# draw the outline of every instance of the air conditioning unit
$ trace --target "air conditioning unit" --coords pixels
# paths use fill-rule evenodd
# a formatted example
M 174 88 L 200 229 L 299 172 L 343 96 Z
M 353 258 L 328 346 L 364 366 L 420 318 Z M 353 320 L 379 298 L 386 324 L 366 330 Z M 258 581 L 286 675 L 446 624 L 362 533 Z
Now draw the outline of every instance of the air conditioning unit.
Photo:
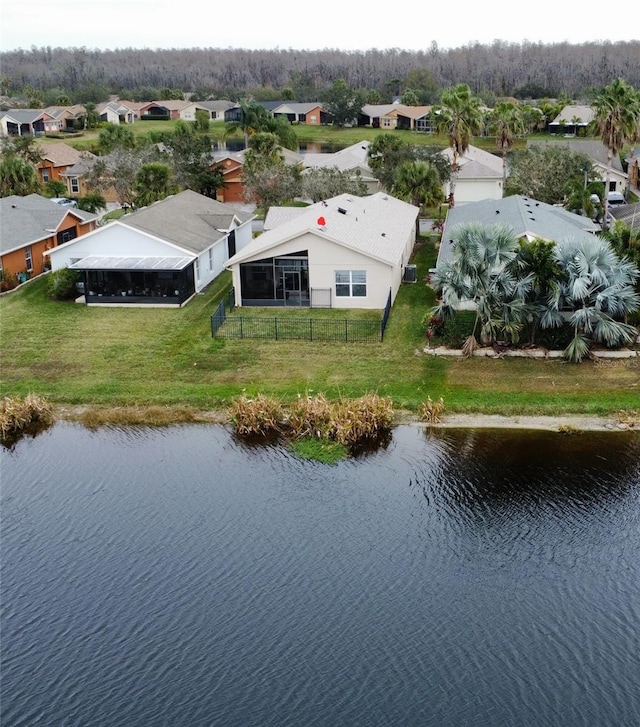
M 417 282 L 417 265 L 406 265 L 404 269 L 403 282 L 408 283 L 413 283 Z

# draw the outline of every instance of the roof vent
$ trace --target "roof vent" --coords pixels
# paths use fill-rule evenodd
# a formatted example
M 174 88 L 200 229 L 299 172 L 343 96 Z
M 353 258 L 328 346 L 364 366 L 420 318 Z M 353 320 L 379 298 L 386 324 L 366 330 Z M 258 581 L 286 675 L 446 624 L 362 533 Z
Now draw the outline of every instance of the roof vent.
M 342 214 L 346 214 L 347 212 L 348 211 L 344 208 L 340 207 L 338 208 L 338 212 Z
M 500 211 L 498 210 L 495 211 L 496 214 L 500 214 Z

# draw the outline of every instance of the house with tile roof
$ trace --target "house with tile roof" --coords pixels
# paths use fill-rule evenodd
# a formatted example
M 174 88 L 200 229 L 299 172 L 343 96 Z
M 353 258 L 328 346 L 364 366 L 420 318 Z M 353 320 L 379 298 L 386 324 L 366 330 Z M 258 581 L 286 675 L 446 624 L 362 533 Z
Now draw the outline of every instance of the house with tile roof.
M 0 199 L 0 267 L 18 276 L 29 277 L 41 274 L 48 266 L 47 252 L 71 240 L 79 239 L 96 228 L 98 216 L 78 209 L 60 206 L 50 199 L 37 194 L 32 194 L 24 197 L 14 195 Z
M 366 197 L 342 195 L 281 215 L 279 224 L 264 232 L 228 261 L 227 266 L 232 272 L 236 306 L 280 306 L 384 309 L 390 294 L 393 302 L 400 286 L 415 243 L 415 223 L 420 209 L 384 193 L 377 193 Z
M 186 190 L 107 224 L 83 237 L 49 251 L 52 271 L 67 267 L 79 272 L 83 279 L 85 304 L 90 305 L 134 305 L 181 306 L 212 282 L 224 269 L 229 258 L 249 245 L 252 238 L 251 221 L 255 216 L 189 190 Z
M 530 241 L 537 239 L 556 241 L 567 238 L 590 238 L 601 229 L 587 217 L 575 214 L 557 206 L 551 205 L 520 195 L 516 195 L 494 200 L 488 199 L 450 208 L 447 214 L 438 253 L 437 264 L 452 260 L 457 228 L 472 223 L 487 225 L 498 224 L 510 227 L 516 237 Z

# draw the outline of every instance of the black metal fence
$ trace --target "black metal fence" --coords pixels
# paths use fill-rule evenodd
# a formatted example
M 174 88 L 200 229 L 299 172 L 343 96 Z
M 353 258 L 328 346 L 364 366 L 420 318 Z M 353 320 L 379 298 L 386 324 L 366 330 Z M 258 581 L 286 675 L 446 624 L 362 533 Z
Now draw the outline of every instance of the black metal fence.
M 382 342 L 391 308 L 391 290 L 381 320 L 335 319 L 326 319 L 293 316 L 267 317 L 227 316 L 225 301 L 222 300 L 211 317 L 211 329 L 213 337 L 229 339 L 257 339 L 282 341 L 301 340 L 321 342 L 336 342 L 359 343 Z M 233 299 L 229 297 L 230 304 Z

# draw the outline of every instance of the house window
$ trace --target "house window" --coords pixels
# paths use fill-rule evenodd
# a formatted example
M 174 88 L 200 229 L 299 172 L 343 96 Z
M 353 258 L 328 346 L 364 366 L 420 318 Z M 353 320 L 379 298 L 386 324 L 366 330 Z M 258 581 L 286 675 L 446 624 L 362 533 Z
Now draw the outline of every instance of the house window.
M 79 193 L 80 189 L 79 188 L 79 182 L 78 178 L 71 178 L 70 182 L 71 192 L 74 193 Z
M 209 268 L 210 271 L 213 271 L 214 267 L 213 256 L 213 248 L 209 248 L 208 252 Z
M 383 126 L 386 127 L 390 127 L 391 124 L 390 119 L 386 118 L 383 118 Z
M 25 262 L 26 270 L 29 272 L 33 271 L 32 257 L 32 253 L 31 246 L 27 246 L 25 249 Z
M 46 183 L 51 180 L 50 179 L 49 170 L 47 169 L 42 169 L 42 179 L 44 183 Z
M 356 270 L 341 270 L 335 271 L 336 297 L 366 297 L 367 293 L 367 288 L 366 271 Z

